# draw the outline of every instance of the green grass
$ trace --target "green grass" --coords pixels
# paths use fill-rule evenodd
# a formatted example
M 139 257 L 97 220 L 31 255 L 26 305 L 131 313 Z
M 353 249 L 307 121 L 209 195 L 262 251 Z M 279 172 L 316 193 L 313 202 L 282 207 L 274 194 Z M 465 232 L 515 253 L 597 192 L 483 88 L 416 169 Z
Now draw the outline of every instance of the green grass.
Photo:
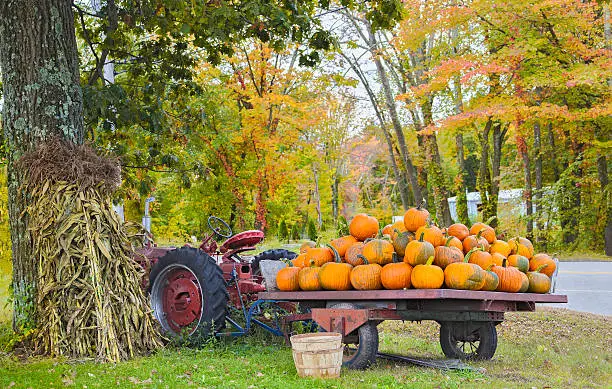
M 120 387 L 171 388 L 196 387 L 219 388 L 399 388 L 518 387 L 610 387 L 612 383 L 612 318 L 549 308 L 533 313 L 508 313 L 506 319 L 498 328 L 499 344 L 496 355 L 491 361 L 469 363 L 479 371 L 444 371 L 384 361 L 365 371 L 342 370 L 341 378 L 325 380 L 299 378 L 294 367 L 290 349 L 282 344 L 278 338 L 263 334 L 247 338 L 218 342 L 200 349 L 163 349 L 153 355 L 117 364 L 98 364 L 90 361 L 70 362 L 55 359 L 33 358 L 23 361 L 11 355 L 0 353 L 0 387 L 33 388 L 83 387 L 92 388 Z M 388 322 L 381 325 L 381 351 L 405 354 L 418 357 L 443 358 L 437 339 L 438 324 L 432 322 L 414 323 Z M 8 339 L 6 328 L 0 331 L 0 343 Z

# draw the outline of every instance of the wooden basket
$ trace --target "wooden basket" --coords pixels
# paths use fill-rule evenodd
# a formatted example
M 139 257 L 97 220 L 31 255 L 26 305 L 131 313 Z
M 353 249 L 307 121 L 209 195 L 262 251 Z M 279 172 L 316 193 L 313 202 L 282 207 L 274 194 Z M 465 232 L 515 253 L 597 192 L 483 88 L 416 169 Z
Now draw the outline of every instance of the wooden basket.
M 333 332 L 315 333 L 303 334 L 291 336 L 291 341 L 294 361 L 299 377 L 335 378 L 339 377 L 343 356 L 343 347 L 341 342 L 342 338 L 341 334 Z

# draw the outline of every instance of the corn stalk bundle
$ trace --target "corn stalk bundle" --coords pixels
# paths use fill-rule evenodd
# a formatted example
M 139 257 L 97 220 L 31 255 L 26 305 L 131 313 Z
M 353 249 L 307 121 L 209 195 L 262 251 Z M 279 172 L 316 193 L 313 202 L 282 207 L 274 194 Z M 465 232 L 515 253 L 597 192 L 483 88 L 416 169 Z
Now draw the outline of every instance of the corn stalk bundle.
M 37 293 L 37 329 L 34 341 L 38 350 L 46 354 L 74 358 L 94 358 L 101 361 L 119 361 L 146 353 L 160 346 L 161 342 L 148 301 L 141 287 L 142 270 L 133 259 L 134 254 L 131 237 L 112 208 L 111 193 L 117 185 L 118 167 L 108 160 L 98 156 L 89 148 L 55 141 L 41 147 L 21 161 L 28 171 L 25 189 L 30 197 L 27 213 L 33 257 L 36 261 L 38 274 Z

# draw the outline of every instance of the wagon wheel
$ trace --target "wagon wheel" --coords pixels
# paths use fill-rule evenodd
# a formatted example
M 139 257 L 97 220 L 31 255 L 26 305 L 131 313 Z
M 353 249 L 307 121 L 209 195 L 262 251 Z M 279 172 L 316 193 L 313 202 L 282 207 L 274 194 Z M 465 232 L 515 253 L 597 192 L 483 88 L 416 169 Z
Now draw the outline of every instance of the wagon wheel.
M 343 338 L 343 345 L 344 349 L 343 358 L 343 365 L 351 369 L 365 369 L 375 362 L 379 343 L 378 330 L 375 322 L 367 322 Z M 337 309 L 354 309 L 358 308 L 354 304 L 346 303 L 340 303 L 330 307 Z
M 228 295 L 221 270 L 212 258 L 200 250 L 194 248 L 184 247 L 169 252 L 161 258 L 152 268 L 150 274 L 150 296 L 151 304 L 155 318 L 159 321 L 163 330 L 170 335 L 186 335 L 191 336 L 197 334 L 203 337 L 207 337 L 222 329 L 225 325 Z
M 465 360 L 488 360 L 492 358 L 495 352 L 497 345 L 497 334 L 495 326 L 493 322 L 472 323 L 466 322 L 442 322 L 440 329 L 440 343 L 442 350 L 447 357 Z

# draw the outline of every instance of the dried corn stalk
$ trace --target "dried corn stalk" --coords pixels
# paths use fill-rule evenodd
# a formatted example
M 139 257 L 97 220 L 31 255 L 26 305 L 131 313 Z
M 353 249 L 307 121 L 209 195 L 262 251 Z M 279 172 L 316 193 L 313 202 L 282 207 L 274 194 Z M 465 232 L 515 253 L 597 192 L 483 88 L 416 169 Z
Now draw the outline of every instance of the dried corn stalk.
M 38 272 L 37 317 L 38 326 L 35 341 L 37 349 L 45 354 L 75 358 L 91 357 L 101 361 L 118 361 L 146 353 L 160 346 L 161 340 L 150 311 L 149 302 L 140 286 L 142 270 L 134 261 L 130 236 L 112 208 L 109 182 L 91 177 L 82 180 L 79 175 L 86 174 L 82 168 L 84 155 L 85 165 L 98 158 L 92 151 L 83 151 L 84 146 L 78 146 L 79 153 L 72 152 L 76 147 L 60 143 L 28 155 L 30 178 L 26 187 L 31 199 L 27 212 L 30 236 Z M 71 164 L 82 166 L 64 174 L 53 168 L 53 160 L 58 157 L 65 161 L 68 156 Z M 59 180 L 68 177 L 72 182 Z M 46 173 L 37 176 L 42 169 Z

